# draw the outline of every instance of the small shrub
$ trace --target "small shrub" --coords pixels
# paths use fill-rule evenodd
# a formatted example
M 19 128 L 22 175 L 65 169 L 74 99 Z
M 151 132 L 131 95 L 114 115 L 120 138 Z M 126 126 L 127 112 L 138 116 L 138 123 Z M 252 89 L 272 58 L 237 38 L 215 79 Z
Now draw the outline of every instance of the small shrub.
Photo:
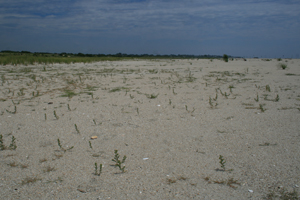
M 282 64 L 279 65 L 281 69 L 285 70 L 287 67 L 287 65 L 282 63 Z
M 114 152 L 115 154 L 114 159 L 111 160 L 114 162 L 115 162 L 115 166 L 119 167 L 119 168 L 124 174 L 125 170 L 125 166 L 122 167 L 122 165 L 125 161 L 127 157 L 126 156 L 125 154 L 123 158 L 122 160 L 123 161 L 119 160 L 120 155 L 119 157 L 118 150 L 115 150 Z
M 224 54 L 223 56 L 223 60 L 226 62 L 228 62 L 228 55 Z
M 221 166 L 221 167 L 225 172 L 225 164 L 226 162 L 222 155 L 220 155 L 219 158 L 219 162 Z

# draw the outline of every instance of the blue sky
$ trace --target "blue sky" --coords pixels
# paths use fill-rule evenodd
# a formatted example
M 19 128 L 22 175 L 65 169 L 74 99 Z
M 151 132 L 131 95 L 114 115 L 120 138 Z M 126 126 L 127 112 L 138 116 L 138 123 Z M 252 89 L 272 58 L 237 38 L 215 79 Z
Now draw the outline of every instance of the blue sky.
M 226 54 L 235 56 L 252 57 L 285 57 L 300 58 L 300 0 L 185 0 L 62 0 L 0 0 L 0 50 L 11 50 L 20 51 L 25 50 L 35 52 L 57 52 L 105 54 L 125 53 L 130 54 L 188 54 L 201 55 L 205 54 L 220 55 Z

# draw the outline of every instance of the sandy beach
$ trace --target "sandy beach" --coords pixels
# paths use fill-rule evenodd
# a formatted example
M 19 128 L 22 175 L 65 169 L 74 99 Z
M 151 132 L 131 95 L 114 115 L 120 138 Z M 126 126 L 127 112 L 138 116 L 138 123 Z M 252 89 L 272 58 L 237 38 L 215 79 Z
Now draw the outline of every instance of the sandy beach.
M 299 199 L 300 173 L 300 59 L 246 59 L 236 59 L 226 62 L 216 59 L 191 59 L 175 60 L 156 60 L 107 61 L 90 63 L 35 65 L 0 66 L 1 79 L 0 108 L 1 147 L 0 156 L 0 199 L 169 199 L 203 199 L 207 200 L 232 199 L 274 199 L 290 195 Z M 113 162 L 117 149 L 124 172 Z

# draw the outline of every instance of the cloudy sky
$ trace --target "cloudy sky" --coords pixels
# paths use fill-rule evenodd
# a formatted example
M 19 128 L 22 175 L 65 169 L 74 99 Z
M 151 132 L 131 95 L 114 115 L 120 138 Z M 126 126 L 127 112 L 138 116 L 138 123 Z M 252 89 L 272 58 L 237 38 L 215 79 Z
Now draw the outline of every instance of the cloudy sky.
M 35 52 L 57 52 L 105 54 L 125 53 L 130 54 L 188 54 L 201 55 L 206 54 L 219 55 L 228 54 L 233 56 L 254 57 L 285 57 L 300 58 L 300 0 L 294 0 L 50 0 L 0 0 L 0 50 L 11 50 L 20 51 L 25 50 Z

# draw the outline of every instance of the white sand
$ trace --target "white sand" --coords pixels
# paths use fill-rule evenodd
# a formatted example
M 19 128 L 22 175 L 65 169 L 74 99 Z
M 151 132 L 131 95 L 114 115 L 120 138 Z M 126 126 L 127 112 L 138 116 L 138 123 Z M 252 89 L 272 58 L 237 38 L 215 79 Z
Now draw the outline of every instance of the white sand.
M 16 138 L 16 150 L 0 150 L 0 199 L 194 199 L 261 199 L 271 192 L 279 194 L 278 187 L 291 191 L 300 187 L 299 159 L 300 129 L 300 60 L 276 60 L 266 61 L 259 59 L 240 60 L 226 62 L 219 60 L 146 60 L 90 63 L 92 64 L 65 64 L 22 66 L 0 66 L 0 71 L 2 75 L 0 99 L 0 122 L 1 134 L 6 147 L 10 146 L 12 135 Z M 125 173 L 113 166 L 114 150 L 119 150 L 120 160 L 126 154 Z M 100 176 L 94 175 L 95 163 L 104 165 Z M 78 94 L 70 98 L 62 96 L 65 88 Z M 225 158 L 225 171 L 220 171 L 219 155 Z M 63 148 L 75 147 L 65 152 L 58 147 L 58 138 Z M 286 64 L 288 69 L 283 70 L 279 66 L 280 62 Z M 239 184 L 227 183 L 231 178 Z M 119 86 L 120 91 L 109 92 Z M 90 136 L 98 136 L 96 140 L 90 140 Z M 158 97 L 152 99 L 148 98 L 151 94 Z M 39 91 L 39 96 L 32 97 Z M 91 141 L 92 149 L 88 146 Z M 58 118 L 54 117 L 54 110 Z M 80 132 L 76 131 L 75 124 Z

